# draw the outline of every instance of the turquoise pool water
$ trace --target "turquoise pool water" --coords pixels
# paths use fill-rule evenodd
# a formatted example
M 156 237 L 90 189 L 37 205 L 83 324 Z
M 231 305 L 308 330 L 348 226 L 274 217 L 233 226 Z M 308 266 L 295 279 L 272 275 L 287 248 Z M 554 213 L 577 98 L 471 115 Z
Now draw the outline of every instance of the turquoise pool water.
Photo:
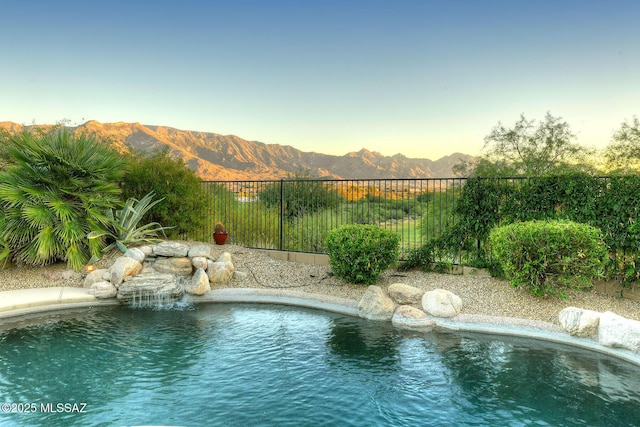
M 37 324 L 15 325 L 0 332 L 0 401 L 4 402 L 0 420 L 1 426 L 128 426 L 132 425 L 233 426 L 447 426 L 586 425 L 619 426 L 640 424 L 640 367 L 599 354 L 530 340 L 473 335 L 407 333 L 356 318 L 312 310 L 260 305 L 204 305 L 189 309 L 160 311 L 114 307 L 48 316 Z

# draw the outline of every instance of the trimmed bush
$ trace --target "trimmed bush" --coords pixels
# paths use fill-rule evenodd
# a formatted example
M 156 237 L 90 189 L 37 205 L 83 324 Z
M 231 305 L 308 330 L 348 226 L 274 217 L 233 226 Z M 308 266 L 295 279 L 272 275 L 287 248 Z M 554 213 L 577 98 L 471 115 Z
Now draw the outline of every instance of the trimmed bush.
M 566 297 L 562 289 L 578 289 L 591 287 L 593 280 L 602 277 L 607 257 L 607 249 L 599 229 L 588 225 L 564 220 L 552 220 L 548 221 L 532 221 L 516 223 L 493 229 L 490 234 L 489 239 L 492 251 L 513 286 L 517 287 L 524 286 L 535 296 L 545 296 L 550 295 Z
M 326 247 L 331 267 L 335 275 L 351 283 L 361 283 L 369 285 L 378 281 L 381 273 L 397 261 L 399 257 L 399 236 L 393 232 L 374 225 L 346 225 L 330 231 L 327 238 Z

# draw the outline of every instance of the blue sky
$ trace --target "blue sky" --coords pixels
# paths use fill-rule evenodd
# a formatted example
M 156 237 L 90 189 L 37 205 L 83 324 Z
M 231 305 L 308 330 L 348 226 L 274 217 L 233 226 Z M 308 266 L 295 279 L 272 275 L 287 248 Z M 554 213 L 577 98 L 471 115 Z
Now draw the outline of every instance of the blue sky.
M 92 119 L 104 122 L 134 122 L 233 135 L 266 143 L 290 145 L 301 150 L 340 155 L 366 147 L 386 155 L 397 154 L 434 159 L 456 152 L 479 154 L 486 136 L 499 121 L 512 126 L 523 112 L 527 118 L 541 120 L 547 111 L 566 119 L 581 145 L 604 147 L 622 122 L 640 114 L 640 0 L 541 0 L 445 0 L 199 1 L 0 1 L 0 121 L 52 123 L 68 118 L 73 125 Z

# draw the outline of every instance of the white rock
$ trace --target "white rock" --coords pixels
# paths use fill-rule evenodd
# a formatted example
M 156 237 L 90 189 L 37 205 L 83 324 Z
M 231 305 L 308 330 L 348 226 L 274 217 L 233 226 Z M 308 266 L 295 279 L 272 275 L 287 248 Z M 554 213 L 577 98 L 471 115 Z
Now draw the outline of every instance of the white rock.
M 192 263 L 190 259 L 186 257 L 175 257 L 167 258 L 163 257 L 159 258 L 154 262 L 153 267 L 158 273 L 173 274 L 179 276 L 187 276 L 191 275 L 193 271 L 193 267 Z
M 99 281 L 92 284 L 90 288 L 94 290 L 94 296 L 98 299 L 105 299 L 112 298 L 116 297 L 117 293 L 117 289 L 111 282 L 105 281 Z
M 111 274 L 110 281 L 113 285 L 117 287 L 124 281 L 125 277 L 133 276 L 139 273 L 142 269 L 142 264 L 135 260 L 131 258 L 122 256 L 116 259 L 114 263 L 110 268 L 109 271 Z
M 409 305 L 399 305 L 396 309 L 392 317 L 391 321 L 394 326 L 400 329 L 422 332 L 429 332 L 433 330 L 435 326 L 434 320 L 421 310 Z
M 358 313 L 360 317 L 371 320 L 389 321 L 392 317 L 396 306 L 392 299 L 385 295 L 381 288 L 378 286 L 369 286 L 359 302 L 358 307 Z
M 425 311 L 432 316 L 446 318 L 453 317 L 459 314 L 462 307 L 462 300 L 456 295 L 449 291 L 441 289 L 437 289 L 425 292 L 422 298 L 422 306 Z
M 220 256 L 217 261 L 220 262 L 227 262 L 232 263 L 232 257 L 230 253 L 228 252 L 223 252 Z
M 191 279 L 192 280 L 185 285 L 185 290 L 188 294 L 201 296 L 211 290 L 209 279 L 206 273 L 202 268 L 198 268 Z
M 568 307 L 559 312 L 559 321 L 562 328 L 568 333 L 573 336 L 582 337 L 589 337 L 597 334 L 600 317 L 600 313 L 590 310 L 586 310 L 575 307 Z
M 207 270 L 207 274 L 211 283 L 224 283 L 229 281 L 233 277 L 234 271 L 234 265 L 230 262 L 224 262 L 218 261 L 216 262 L 209 260 Z
M 388 290 L 389 296 L 393 299 L 395 303 L 400 304 L 413 304 L 418 303 L 421 299 L 424 291 L 416 287 L 408 285 L 401 283 L 394 283 L 388 286 Z
M 598 341 L 604 346 L 625 348 L 640 354 L 640 321 L 631 320 L 618 315 L 609 311 L 600 314 L 600 321 L 598 331 Z
M 204 258 L 211 256 L 211 250 L 212 250 L 210 245 L 202 244 L 197 244 L 199 245 L 195 245 L 189 249 L 188 253 L 188 257 L 192 258 L 197 257 L 206 257 Z
M 91 288 L 94 283 L 100 282 L 104 280 L 105 273 L 108 273 L 108 269 L 97 269 L 89 273 L 88 273 L 84 280 L 83 285 L 84 288 Z M 110 274 L 106 277 L 110 278 Z
M 143 263 L 146 255 L 145 254 L 141 249 L 137 248 L 129 248 L 124 254 L 125 257 L 128 257 L 133 259 L 141 263 Z
M 188 255 L 189 247 L 185 244 L 177 242 L 171 241 L 165 241 L 158 244 L 154 247 L 154 254 L 158 256 L 175 257 L 185 257 Z
M 206 257 L 202 257 L 199 256 L 191 258 L 191 262 L 194 268 L 200 268 L 204 270 L 206 270 L 208 263 L 208 261 Z

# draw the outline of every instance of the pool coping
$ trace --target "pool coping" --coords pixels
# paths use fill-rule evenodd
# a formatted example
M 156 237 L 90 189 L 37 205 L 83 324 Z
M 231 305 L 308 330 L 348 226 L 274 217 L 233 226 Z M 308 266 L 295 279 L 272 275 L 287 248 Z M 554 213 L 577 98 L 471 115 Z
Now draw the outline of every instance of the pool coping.
M 558 326 L 544 322 L 531 322 L 521 319 L 490 316 L 461 315 L 451 318 L 434 318 L 437 332 L 462 332 L 510 336 L 540 340 L 582 348 L 615 357 L 640 366 L 640 354 L 625 349 L 604 346 L 594 339 L 574 337 L 563 331 Z M 275 304 L 308 308 L 326 311 L 351 316 L 358 317 L 358 301 L 339 297 L 284 289 L 232 288 L 214 289 L 203 296 L 185 295 L 184 302 L 193 304 L 212 303 L 256 303 Z M 6 291 L 0 292 L 0 321 L 42 313 L 100 306 L 111 306 L 120 304 L 115 298 L 107 299 L 96 299 L 90 288 L 64 287 L 38 288 Z

